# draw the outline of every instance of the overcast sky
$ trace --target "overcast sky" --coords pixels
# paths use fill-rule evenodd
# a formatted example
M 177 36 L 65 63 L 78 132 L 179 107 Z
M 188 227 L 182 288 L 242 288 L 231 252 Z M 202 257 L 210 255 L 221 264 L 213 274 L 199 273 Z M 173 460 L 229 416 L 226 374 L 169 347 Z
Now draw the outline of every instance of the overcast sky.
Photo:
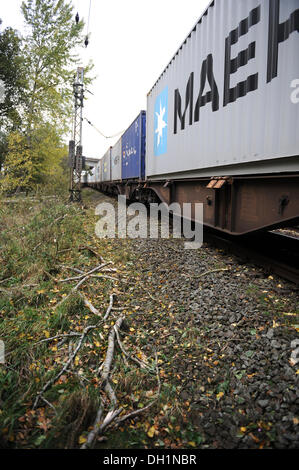
M 91 12 L 89 28 L 90 34 L 90 43 L 87 49 L 81 48 L 80 54 L 83 67 L 91 58 L 95 64 L 94 73 L 97 77 L 89 89 L 94 95 L 87 93 L 84 114 L 100 131 L 109 136 L 126 129 L 135 118 L 141 109 L 146 109 L 146 95 L 187 35 L 210 2 L 209 0 L 91 0 Z M 114 144 L 119 138 L 105 139 L 84 121 L 83 132 L 83 154 L 89 157 L 101 158 L 109 146 Z M 23 32 L 22 14 L 20 10 L 21 0 L 8 0 L 0 14 L 3 21 L 2 27 L 11 26 Z M 73 0 L 74 10 L 87 22 L 90 0 Z

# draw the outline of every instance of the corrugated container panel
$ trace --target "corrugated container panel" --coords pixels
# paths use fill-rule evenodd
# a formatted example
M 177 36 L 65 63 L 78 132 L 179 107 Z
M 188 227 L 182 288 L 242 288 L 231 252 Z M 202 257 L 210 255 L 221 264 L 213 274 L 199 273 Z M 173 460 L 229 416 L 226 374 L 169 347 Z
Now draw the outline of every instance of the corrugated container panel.
M 121 179 L 121 139 L 119 139 L 117 143 L 112 147 L 111 154 L 111 177 L 112 181 L 122 180 Z
M 146 111 L 142 111 L 122 136 L 122 179 L 143 179 L 145 175 L 145 143 L 146 121 Z
M 111 148 L 113 147 L 110 147 L 106 153 L 104 155 L 102 159 L 102 181 L 111 181 Z
M 146 166 L 147 177 L 180 177 L 208 175 L 243 174 L 245 165 L 253 173 L 261 172 L 262 167 L 268 171 L 299 171 L 299 99 L 299 33 L 299 0 L 214 0 L 148 94 Z
M 102 160 L 98 160 L 100 161 L 96 164 L 95 170 L 96 172 L 96 181 L 94 182 L 98 183 L 101 182 L 102 178 L 101 179 L 102 175 L 102 169 L 101 171 L 102 165 Z
M 92 168 L 89 175 L 88 176 L 88 182 L 90 183 L 94 183 L 96 180 L 96 168 L 94 168 L 96 167 Z

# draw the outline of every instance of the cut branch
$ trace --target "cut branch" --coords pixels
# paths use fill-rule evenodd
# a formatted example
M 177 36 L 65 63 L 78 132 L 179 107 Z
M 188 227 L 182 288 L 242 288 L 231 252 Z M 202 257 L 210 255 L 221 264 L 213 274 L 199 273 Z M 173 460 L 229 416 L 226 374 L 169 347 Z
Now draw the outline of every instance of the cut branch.
M 35 400 L 33 407 L 33 409 L 35 409 L 40 399 L 45 391 L 62 376 L 65 371 L 67 370 L 74 360 L 78 352 L 81 347 L 86 336 L 91 330 L 96 328 L 98 327 L 100 322 L 98 324 L 89 326 L 85 328 L 76 347 L 74 351 L 70 356 L 68 360 L 60 372 L 54 377 L 49 380 L 38 394 Z
M 161 389 L 161 382 L 158 364 L 157 352 L 155 350 L 156 370 L 158 386 L 157 395 L 155 399 L 150 403 L 146 406 L 138 410 L 136 410 L 123 416 L 120 418 L 115 422 L 116 426 L 120 425 L 122 422 L 126 420 L 134 417 L 146 411 L 150 408 L 156 403 L 159 398 Z
M 79 295 L 82 299 L 86 307 L 88 307 L 90 311 L 94 314 L 98 316 L 101 316 L 101 314 L 99 310 L 95 308 L 92 304 L 83 294 L 79 293 Z
M 75 281 L 80 280 L 86 277 L 88 277 L 92 274 L 98 271 L 99 271 L 106 266 L 112 263 L 110 262 L 106 262 L 108 263 L 103 263 L 94 268 L 86 273 L 84 273 L 78 276 L 73 277 L 60 280 L 57 281 L 62 283 L 64 282 Z
M 113 359 L 115 346 L 115 328 L 113 327 L 110 331 L 108 338 L 108 346 L 105 359 L 103 365 L 101 374 L 102 382 L 104 385 L 104 389 L 108 396 L 113 407 L 111 411 L 108 412 L 101 425 L 100 426 L 100 422 L 102 418 L 103 410 L 103 406 L 102 401 L 98 410 L 96 418 L 91 431 L 89 432 L 86 443 L 84 443 L 81 449 L 85 449 L 91 447 L 96 437 L 104 431 L 109 424 L 122 412 L 123 408 L 115 409 L 117 403 L 117 399 L 114 391 L 109 381 L 109 376 Z M 110 303 L 106 313 L 105 318 L 109 314 L 112 308 L 113 302 L 113 293 L 110 297 Z M 120 317 L 115 324 L 116 328 L 120 328 L 123 321 L 125 317 Z
M 229 268 L 220 268 L 222 269 L 218 269 L 207 271 L 203 273 L 196 277 L 200 278 L 208 274 L 219 272 L 222 272 L 229 271 Z

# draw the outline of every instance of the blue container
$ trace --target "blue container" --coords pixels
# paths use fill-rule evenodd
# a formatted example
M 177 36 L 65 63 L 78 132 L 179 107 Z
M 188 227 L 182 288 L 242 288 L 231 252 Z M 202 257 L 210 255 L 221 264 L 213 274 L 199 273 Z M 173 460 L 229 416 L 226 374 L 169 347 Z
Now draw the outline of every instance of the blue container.
M 145 176 L 145 146 L 146 124 L 146 111 L 141 111 L 137 118 L 133 122 L 123 135 L 122 138 L 122 179 L 139 179 L 143 180 Z

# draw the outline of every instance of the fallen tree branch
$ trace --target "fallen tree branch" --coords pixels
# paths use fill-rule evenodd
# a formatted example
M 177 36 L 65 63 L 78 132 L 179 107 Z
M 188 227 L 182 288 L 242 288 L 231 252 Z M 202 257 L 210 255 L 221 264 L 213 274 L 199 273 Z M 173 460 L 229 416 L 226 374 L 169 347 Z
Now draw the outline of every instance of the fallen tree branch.
M 101 401 L 101 404 L 98 410 L 95 421 L 93 425 L 93 428 L 89 433 L 87 437 L 87 441 L 81 446 L 81 449 L 85 449 L 91 446 L 99 432 L 100 426 L 100 424 L 102 420 L 103 410 L 103 405 Z
M 122 406 L 121 408 L 108 412 L 102 424 L 99 428 L 99 434 L 103 432 L 111 423 L 123 410 Z
M 65 269 L 71 270 L 75 272 L 80 274 L 84 274 L 84 271 L 81 270 L 77 268 L 70 266 L 65 265 L 61 265 L 59 266 Z
M 199 278 L 200 278 L 208 274 L 219 272 L 229 271 L 231 269 L 227 268 L 220 268 L 222 269 L 218 269 L 207 271 L 203 273 L 196 277 Z
M 80 299 L 81 297 L 86 307 L 88 307 L 91 312 L 96 315 L 99 316 L 101 315 L 100 311 L 94 307 L 90 301 L 81 293 L 79 293 Z
M 113 358 L 115 341 L 115 330 L 113 327 L 110 331 L 108 338 L 108 346 L 106 355 L 103 366 L 102 377 L 102 379 L 105 383 L 108 379 L 108 378 Z M 121 325 L 124 319 L 124 317 L 120 317 L 116 322 L 115 324 L 116 328 L 120 328 Z M 110 300 L 110 303 L 111 307 L 112 309 L 112 303 Z M 112 302 L 113 300 L 113 294 L 112 297 Z
M 35 400 L 33 407 L 33 409 L 35 409 L 40 399 L 45 391 L 54 383 L 60 378 L 74 360 L 78 352 L 81 347 L 86 336 L 91 330 L 97 328 L 101 322 L 99 322 L 95 325 L 92 325 L 85 328 L 75 349 L 62 369 L 57 375 L 49 380 L 38 394 Z
M 86 273 L 84 273 L 78 276 L 73 277 L 60 280 L 57 280 L 57 282 L 62 282 L 60 283 L 74 281 L 80 280 L 86 277 L 88 277 L 92 274 L 98 271 L 99 271 L 106 266 L 110 264 L 111 264 L 111 262 L 107 262 L 99 265 Z
M 136 358 L 128 353 L 125 349 L 121 341 L 118 329 L 115 324 L 114 327 L 116 334 L 118 343 L 120 348 L 124 355 L 127 359 L 130 359 L 136 363 L 142 368 L 149 369 L 147 370 L 152 370 L 150 366 L 149 366 L 143 361 Z
M 89 433 L 87 437 L 87 441 L 81 447 L 81 449 L 85 449 L 92 446 L 95 439 L 99 434 L 103 432 L 106 427 L 122 412 L 123 408 L 115 409 L 117 403 L 117 399 L 114 391 L 109 381 L 109 376 L 113 359 L 115 346 L 115 329 L 114 327 L 109 331 L 108 342 L 108 346 L 105 359 L 102 367 L 101 378 L 104 385 L 104 389 L 108 396 L 113 408 L 112 410 L 108 412 L 101 425 L 100 423 L 102 418 L 103 410 L 103 406 L 102 401 L 97 413 L 95 421 L 92 429 Z M 110 303 L 106 313 L 105 318 L 109 314 L 112 308 L 113 302 L 113 293 L 110 297 Z M 125 317 L 120 317 L 115 324 L 116 328 L 121 328 L 120 327 Z
M 103 319 L 106 320 L 108 317 L 112 309 L 113 305 L 113 301 L 115 294 L 111 294 L 110 297 L 110 302 L 104 317 Z M 120 317 L 123 318 L 125 317 Z
M 88 246 L 82 246 L 78 248 L 79 250 L 80 251 L 87 250 L 89 251 L 101 260 L 101 262 L 105 262 L 104 261 L 101 255 L 97 253 L 94 249 Z
M 118 426 L 124 421 L 128 419 L 132 418 L 146 411 L 154 405 L 157 401 L 160 395 L 161 387 L 161 382 L 160 375 L 158 367 L 158 363 L 157 354 L 155 351 L 156 365 L 156 369 L 158 386 L 157 395 L 155 399 L 150 403 L 146 406 L 138 410 L 136 410 L 123 416 L 117 420 L 114 424 Z
M 48 338 L 46 338 L 37 342 L 33 344 L 33 346 L 46 342 L 47 342 L 60 338 L 66 338 L 76 336 L 81 336 L 80 333 L 71 332 L 73 333 L 66 334 L 62 334 L 58 335 Z

